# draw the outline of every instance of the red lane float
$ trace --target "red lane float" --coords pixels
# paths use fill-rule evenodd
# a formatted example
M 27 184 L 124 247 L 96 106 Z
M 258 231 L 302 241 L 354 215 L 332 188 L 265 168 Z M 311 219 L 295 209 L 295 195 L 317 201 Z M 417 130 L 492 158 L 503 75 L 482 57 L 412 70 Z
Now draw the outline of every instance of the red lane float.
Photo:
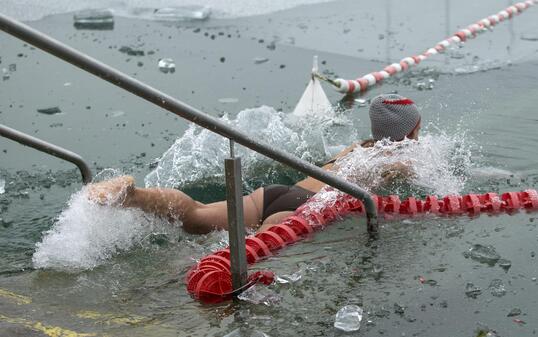
M 471 216 L 476 216 L 483 212 L 494 213 L 504 212 L 511 214 L 521 209 L 532 211 L 538 211 L 538 194 L 536 190 L 530 189 L 521 192 L 507 192 L 500 196 L 495 193 L 477 194 L 469 194 L 462 196 L 450 195 L 440 199 L 434 196 L 428 196 L 423 200 L 410 197 L 402 202 L 397 195 L 381 196 L 373 196 L 379 215 L 389 219 L 397 215 L 407 217 L 411 217 L 421 214 L 458 215 L 467 214 Z M 314 196 L 296 210 L 294 215 L 286 218 L 279 224 L 271 226 L 266 230 L 246 238 L 246 247 L 247 263 L 252 264 L 271 255 L 276 251 L 287 245 L 294 243 L 340 218 L 350 214 L 364 214 L 364 207 L 361 201 L 346 194 L 341 194 L 336 199 L 328 203 L 323 203 Z M 215 252 L 203 258 L 187 272 L 186 280 L 187 290 L 194 298 L 207 303 L 215 303 L 230 299 L 237 290 L 232 289 L 230 266 L 230 250 L 226 248 Z M 269 271 L 258 271 L 249 276 L 248 286 L 258 282 L 266 284 L 273 283 L 273 274 Z
M 462 29 L 451 36 L 439 42 L 433 47 L 418 55 L 404 58 L 400 61 L 387 66 L 383 70 L 367 74 L 354 80 L 350 80 L 339 78 L 332 81 L 331 82 L 339 92 L 346 94 L 350 94 L 358 92 L 364 92 L 374 85 L 382 83 L 386 79 L 395 75 L 400 72 L 406 71 L 412 67 L 432 56 L 443 52 L 451 45 L 469 40 L 474 38 L 480 33 L 492 28 L 499 23 L 512 18 L 521 13 L 533 5 L 538 4 L 538 0 L 528 0 L 523 2 L 519 2 L 502 10 L 496 14 L 483 19 Z

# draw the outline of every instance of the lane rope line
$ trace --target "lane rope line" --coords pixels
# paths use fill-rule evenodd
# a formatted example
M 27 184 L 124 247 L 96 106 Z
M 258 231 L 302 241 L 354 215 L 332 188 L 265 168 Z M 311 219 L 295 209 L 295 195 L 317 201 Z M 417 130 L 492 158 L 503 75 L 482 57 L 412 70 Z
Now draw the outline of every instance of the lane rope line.
M 399 73 L 407 70 L 432 56 L 443 53 L 449 46 L 463 42 L 474 38 L 488 30 L 492 30 L 493 27 L 502 22 L 513 18 L 532 6 L 538 4 L 538 0 L 528 0 L 523 2 L 519 2 L 502 10 L 496 14 L 489 16 L 458 31 L 450 37 L 439 42 L 433 47 L 428 49 L 420 55 L 405 57 L 398 63 L 394 63 L 386 66 L 383 70 L 367 74 L 354 80 L 349 80 L 338 78 L 333 80 L 325 77 L 318 73 L 313 74 L 318 78 L 328 82 L 339 92 L 346 94 L 352 94 L 358 92 L 364 92 L 374 85 L 382 83 L 386 79 Z

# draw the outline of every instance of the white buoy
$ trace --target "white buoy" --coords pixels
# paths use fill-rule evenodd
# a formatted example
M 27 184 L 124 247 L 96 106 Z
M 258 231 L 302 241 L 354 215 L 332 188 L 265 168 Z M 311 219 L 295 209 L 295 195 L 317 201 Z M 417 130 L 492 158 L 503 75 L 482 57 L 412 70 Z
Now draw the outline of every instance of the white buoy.
M 308 116 L 320 116 L 324 115 L 328 112 L 332 111 L 332 106 L 323 89 L 319 81 L 315 76 L 312 76 L 303 94 L 293 112 L 294 115 L 303 117 Z M 317 56 L 314 56 L 312 74 L 318 73 L 318 60 Z

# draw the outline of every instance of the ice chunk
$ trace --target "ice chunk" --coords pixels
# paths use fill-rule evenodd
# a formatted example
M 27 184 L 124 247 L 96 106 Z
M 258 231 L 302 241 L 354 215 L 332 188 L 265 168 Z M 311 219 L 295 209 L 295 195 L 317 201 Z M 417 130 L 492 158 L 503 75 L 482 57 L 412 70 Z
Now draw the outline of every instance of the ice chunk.
M 269 306 L 273 305 L 279 302 L 281 298 L 273 291 L 266 287 L 258 287 L 255 285 L 246 290 L 238 296 L 238 299 L 249 302 L 255 304 L 263 304 Z
M 58 114 L 62 112 L 60 108 L 56 106 L 55 107 L 43 108 L 37 109 L 38 112 L 44 114 L 51 115 Z
M 175 65 L 174 61 L 170 58 L 163 58 L 165 59 L 160 59 L 158 63 L 158 66 L 161 72 L 166 73 L 174 73 L 175 71 Z
M 294 283 L 298 281 L 302 278 L 302 274 L 301 270 L 298 271 L 292 274 L 287 274 L 281 275 L 276 277 L 276 282 L 281 284 Z
M 4 179 L 0 179 L 0 194 L 6 193 L 5 192 L 5 181 Z
M 108 9 L 87 9 L 79 12 L 74 15 L 74 27 L 77 29 L 105 30 L 112 30 L 114 27 L 114 17 L 112 11 Z
M 254 58 L 254 63 L 257 64 L 261 64 L 269 61 L 269 59 L 264 57 L 258 57 Z
M 11 75 L 10 76 L 10 72 L 6 68 L 2 68 L 2 77 L 3 81 L 9 80 Z
M 230 97 L 226 97 L 224 98 L 220 98 L 217 100 L 221 103 L 228 104 L 236 103 L 240 100 L 239 99 Z
M 368 101 L 365 99 L 355 99 L 355 102 L 357 102 L 359 107 L 363 107 L 368 105 Z
M 506 289 L 501 279 L 493 279 L 490 284 L 489 287 L 490 291 L 493 296 L 500 297 L 504 296 L 506 293 Z
M 521 36 L 521 40 L 530 41 L 538 41 L 538 35 L 536 34 L 522 34 Z
M 347 332 L 356 331 L 360 329 L 360 324 L 362 320 L 363 316 L 363 309 L 356 305 L 347 305 L 340 309 L 337 313 L 335 319 L 334 327 L 340 330 Z
M 472 283 L 467 283 L 465 291 L 465 293 L 468 297 L 475 298 L 479 296 L 482 292 L 482 290 L 478 287 L 474 286 L 474 284 Z
M 512 317 L 521 315 L 522 313 L 521 309 L 517 308 L 513 308 L 507 315 L 507 317 Z
M 204 20 L 208 19 L 211 14 L 211 8 L 207 6 L 201 6 L 191 5 L 193 6 L 172 7 L 162 8 L 155 10 L 154 14 L 154 18 L 158 20 L 175 21 L 198 20 Z
M 467 252 L 463 253 L 466 258 L 470 258 L 479 262 L 487 264 L 491 266 L 495 265 L 500 258 L 500 255 L 496 251 L 494 247 L 490 245 L 475 244 Z
M 226 337 L 270 337 L 270 336 L 261 331 L 257 330 L 253 330 L 245 328 L 238 328 L 223 336 Z

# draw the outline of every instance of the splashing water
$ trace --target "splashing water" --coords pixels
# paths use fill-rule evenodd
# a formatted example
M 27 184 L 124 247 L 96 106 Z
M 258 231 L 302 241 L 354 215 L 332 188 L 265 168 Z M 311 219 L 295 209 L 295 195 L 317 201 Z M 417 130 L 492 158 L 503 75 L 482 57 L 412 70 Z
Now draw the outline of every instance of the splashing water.
M 396 194 L 402 199 L 408 196 L 423 196 L 427 194 L 432 194 L 440 196 L 461 194 L 471 173 L 472 164 L 471 159 L 471 145 L 466 143 L 465 137 L 461 134 L 449 135 L 443 133 L 439 135 L 425 134 L 417 141 L 407 139 L 401 142 L 379 141 L 370 148 L 359 148 L 336 161 L 336 173 L 351 182 L 355 183 L 371 192 L 383 195 Z M 410 177 L 388 183 L 383 179 L 384 171 L 396 163 L 404 163 L 411 171 Z M 315 209 L 333 201 L 340 196 L 341 192 L 326 188 L 316 195 L 316 202 L 311 206 Z
M 141 243 L 152 233 L 165 233 L 173 237 L 178 235 L 178 229 L 162 220 L 146 214 L 139 210 L 108 207 L 99 206 L 89 201 L 85 189 L 72 195 L 68 208 L 61 213 L 53 226 L 44 236 L 42 242 L 36 244 L 36 251 L 33 256 L 33 263 L 36 268 L 49 268 L 70 271 L 80 269 L 91 269 L 101 264 L 114 255 L 128 250 Z
M 242 110 L 235 119 L 231 120 L 226 116 L 221 117 L 221 121 L 246 133 L 254 139 L 263 141 L 274 147 L 295 155 L 310 162 L 320 162 L 326 158 L 326 147 L 322 139 L 323 134 L 336 123 L 332 116 L 312 117 L 309 121 L 309 127 L 304 129 L 304 122 L 293 115 L 278 112 L 273 108 L 266 106 L 262 106 L 258 108 Z M 145 177 L 145 187 L 178 187 L 188 182 L 219 178 L 223 176 L 223 160 L 229 156 L 229 147 L 228 140 L 208 130 L 192 125 L 161 157 L 157 168 Z M 258 174 L 261 165 L 266 172 L 270 168 L 271 160 L 255 152 L 238 145 L 235 154 L 242 157 L 242 164 L 245 176 L 253 176 Z M 344 142 L 351 142 L 357 134 L 349 132 Z M 339 125 L 351 126 L 351 121 L 345 120 L 340 121 Z
M 397 143 L 379 142 L 370 148 L 359 148 L 337 161 L 337 174 L 375 193 L 404 195 L 434 194 L 441 195 L 461 193 L 472 170 L 471 155 L 472 145 L 461 130 L 452 135 L 436 130 L 436 135 L 428 133 L 421 136 L 420 141 L 407 140 Z M 102 264 L 112 257 L 139 246 L 148 246 L 148 237 L 153 233 L 164 233 L 171 237 L 183 235 L 180 224 L 172 224 L 144 213 L 140 210 L 98 206 L 88 201 L 85 189 L 72 196 L 67 208 L 61 213 L 52 228 L 36 246 L 33 262 L 36 268 L 50 268 L 70 271 L 84 269 L 90 269 Z M 241 111 L 234 120 L 222 116 L 222 121 L 255 137 L 309 161 L 323 161 L 330 155 L 326 142 L 331 142 L 333 148 L 349 144 L 358 139 L 355 132 L 342 132 L 342 128 L 352 129 L 354 124 L 343 116 L 326 115 L 321 118 L 309 120 L 309 127 L 304 129 L 304 122 L 292 115 L 278 112 L 267 106 Z M 229 152 L 227 140 L 209 131 L 193 126 L 162 155 L 157 168 L 145 178 L 146 186 L 177 187 L 187 182 L 201 183 L 216 177 L 222 180 L 223 161 Z M 202 256 L 213 248 L 226 246 L 226 232 L 216 232 L 200 237 L 187 237 L 182 243 L 182 248 L 193 252 L 195 256 Z M 276 164 L 253 151 L 238 146 L 235 152 L 243 158 L 243 167 L 247 177 L 265 174 Z M 384 186 L 381 176 L 385 166 L 398 162 L 408 163 L 413 169 L 414 176 L 404 184 Z M 340 192 L 324 190 L 318 194 L 320 204 L 334 200 Z M 122 173 L 108 168 L 98 175 L 96 181 L 109 179 Z

